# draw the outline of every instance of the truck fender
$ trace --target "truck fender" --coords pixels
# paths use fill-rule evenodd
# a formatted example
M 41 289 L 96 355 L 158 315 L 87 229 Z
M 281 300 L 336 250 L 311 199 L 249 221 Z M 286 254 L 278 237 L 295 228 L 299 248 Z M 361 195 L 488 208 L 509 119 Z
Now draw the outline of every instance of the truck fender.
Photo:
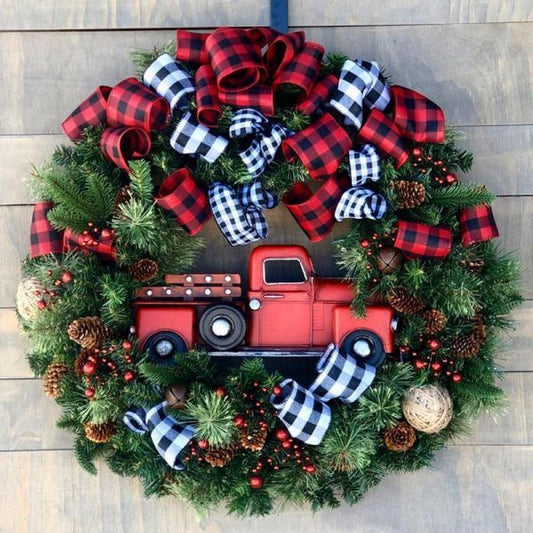
M 187 350 L 190 350 L 193 346 L 195 341 L 194 336 L 194 326 L 196 319 L 195 309 L 188 307 L 154 306 L 140 306 L 137 310 L 136 332 L 139 339 L 139 345 L 142 350 L 148 339 L 155 334 L 167 331 L 174 333 L 180 336 L 185 343 Z

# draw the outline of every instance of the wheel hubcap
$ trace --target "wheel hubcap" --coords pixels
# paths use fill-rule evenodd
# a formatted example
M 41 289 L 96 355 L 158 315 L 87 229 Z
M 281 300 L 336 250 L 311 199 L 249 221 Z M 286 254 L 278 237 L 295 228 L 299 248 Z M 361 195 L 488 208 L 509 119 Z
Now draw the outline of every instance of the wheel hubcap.
M 371 355 L 372 349 L 371 343 L 366 339 L 359 339 L 354 342 L 353 349 L 354 353 L 358 356 L 363 357 L 367 357 Z
M 226 318 L 222 317 L 218 317 L 212 322 L 211 329 L 214 335 L 218 337 L 227 337 L 231 333 L 232 329 L 232 325 L 230 321 Z
M 163 340 L 158 341 L 155 346 L 155 350 L 160 357 L 168 357 L 173 351 L 174 347 L 171 341 L 170 341 L 166 339 L 161 339 Z

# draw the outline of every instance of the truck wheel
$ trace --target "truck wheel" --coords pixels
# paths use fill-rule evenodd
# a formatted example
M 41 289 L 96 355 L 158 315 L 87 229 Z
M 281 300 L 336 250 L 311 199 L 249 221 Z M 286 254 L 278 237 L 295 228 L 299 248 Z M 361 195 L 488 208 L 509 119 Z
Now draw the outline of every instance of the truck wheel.
M 221 304 L 208 308 L 202 315 L 199 322 L 199 332 L 205 343 L 214 348 L 220 350 L 229 350 L 241 343 L 246 332 L 246 321 L 241 311 L 231 306 Z
M 355 357 L 357 361 L 363 363 L 378 367 L 384 362 L 386 355 L 382 341 L 379 336 L 372 332 L 367 330 L 362 329 L 351 332 L 345 339 L 342 344 L 341 349 L 345 352 Z
M 173 332 L 165 331 L 152 335 L 147 341 L 144 346 L 144 350 L 149 352 L 151 362 L 165 366 L 170 366 L 176 364 L 175 356 L 176 354 L 186 352 L 187 348 L 185 343 L 181 336 Z

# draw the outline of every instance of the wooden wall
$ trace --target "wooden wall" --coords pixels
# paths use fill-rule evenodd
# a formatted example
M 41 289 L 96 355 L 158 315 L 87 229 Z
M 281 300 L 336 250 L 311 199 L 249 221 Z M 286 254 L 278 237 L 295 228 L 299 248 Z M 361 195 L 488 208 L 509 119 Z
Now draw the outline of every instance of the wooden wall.
M 486 183 L 498 196 L 495 208 L 505 250 L 516 250 L 523 262 L 526 303 L 516 314 L 517 331 L 504 340 L 502 355 L 505 374 L 503 385 L 509 396 L 509 412 L 497 423 L 487 420 L 469 437 L 439 453 L 433 468 L 403 476 L 390 476 L 356 508 L 343 507 L 316 514 L 292 508 L 279 515 L 251 522 L 226 518 L 222 511 L 198 524 L 189 510 L 170 499 L 145 502 L 138 481 L 119 479 L 103 467 L 95 479 L 77 467 L 71 449 L 72 439 L 53 425 L 59 409 L 42 395 L 40 382 L 34 379 L 24 359 L 25 341 L 19 337 L 13 306 L 21 259 L 27 253 L 31 207 L 24 181 L 30 170 L 30 162 L 40 164 L 63 139 L 60 128 L 61 119 L 98 84 L 112 84 L 133 72 L 127 56 L 131 48 L 146 47 L 173 39 L 175 27 L 210 28 L 220 25 L 268 25 L 268 2 L 261 0 L 205 0 L 174 2 L 167 0 L 39 0 L 0 0 L 0 153 L 4 164 L 0 176 L 0 395 L 0 501 L 5 504 L 0 515 L 0 532 L 135 532 L 174 531 L 193 532 L 290 531 L 296 532 L 411 531 L 525 531 L 533 527 L 533 359 L 531 355 L 533 316 L 533 291 L 529 271 L 533 263 L 533 168 L 532 157 L 533 117 L 533 3 L 529 0 L 432 0 L 290 1 L 290 26 L 307 30 L 309 38 L 355 57 L 378 60 L 396 82 L 422 91 L 443 106 L 449 121 L 465 132 L 464 146 L 475 152 L 475 165 L 469 179 Z M 246 256 L 242 251 L 236 253 L 221 242 L 213 225 L 206 229 L 211 255 L 221 270 L 241 268 Z M 281 209 L 269 215 L 274 242 L 304 242 L 298 230 Z M 335 273 L 330 240 L 310 248 L 321 274 Z

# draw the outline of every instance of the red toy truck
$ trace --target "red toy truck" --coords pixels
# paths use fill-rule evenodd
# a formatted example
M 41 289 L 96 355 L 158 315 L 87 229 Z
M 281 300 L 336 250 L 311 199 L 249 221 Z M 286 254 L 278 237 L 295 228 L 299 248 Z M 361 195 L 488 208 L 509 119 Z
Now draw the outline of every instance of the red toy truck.
M 166 277 L 166 287 L 144 287 L 137 292 L 134 305 L 136 310 L 136 330 L 142 350 L 149 351 L 153 361 L 161 363 L 174 362 L 174 354 L 186 351 L 197 345 L 209 346 L 213 355 L 228 355 L 229 350 L 238 350 L 231 355 L 289 355 L 306 354 L 315 356 L 333 341 L 349 353 L 371 364 L 380 365 L 387 354 L 393 351 L 393 337 L 396 324 L 392 308 L 385 306 L 368 306 L 366 318 L 354 318 L 349 310 L 354 290 L 340 279 L 320 278 L 315 275 L 310 256 L 304 247 L 290 245 L 264 245 L 254 249 L 250 257 L 248 295 L 242 299 L 239 274 L 196 274 L 170 275 Z

